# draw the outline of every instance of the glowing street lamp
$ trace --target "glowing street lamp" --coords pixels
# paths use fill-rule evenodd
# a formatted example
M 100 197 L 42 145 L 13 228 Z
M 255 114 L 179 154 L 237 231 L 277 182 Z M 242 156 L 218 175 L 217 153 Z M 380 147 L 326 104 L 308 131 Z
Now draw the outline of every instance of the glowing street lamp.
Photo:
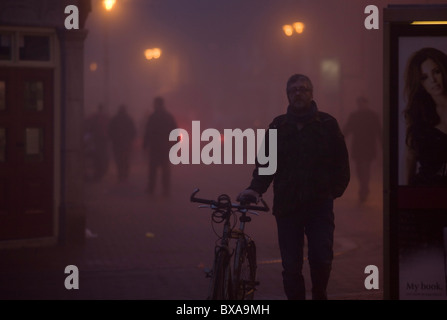
M 94 72 L 97 71 L 98 67 L 97 63 L 96 62 L 92 62 L 89 67 L 90 71 Z
M 295 22 L 294 24 L 293 22 L 293 27 L 296 33 L 300 34 L 303 33 L 304 29 L 304 23 L 300 22 Z
M 293 35 L 293 27 L 290 25 L 284 25 L 283 28 L 283 30 L 286 36 L 290 36 L 289 37 Z
M 292 25 L 288 24 L 283 26 L 282 28 L 285 35 L 289 37 L 293 35 L 295 31 L 295 33 L 299 34 L 303 33 L 305 27 L 304 23 L 300 22 L 294 22 Z
M 160 48 L 153 48 L 149 49 L 146 49 L 144 53 L 147 60 L 158 59 L 161 57 L 162 52 Z
M 109 106 L 110 86 L 110 79 L 109 56 L 109 34 L 110 22 L 108 18 L 109 17 L 105 17 L 104 28 L 104 102 L 105 110 L 107 111 Z M 102 4 L 107 12 L 111 12 L 114 7 L 116 3 L 116 0 L 102 0 Z
M 103 4 L 105 8 L 107 11 L 111 11 L 116 3 L 116 0 L 103 0 Z

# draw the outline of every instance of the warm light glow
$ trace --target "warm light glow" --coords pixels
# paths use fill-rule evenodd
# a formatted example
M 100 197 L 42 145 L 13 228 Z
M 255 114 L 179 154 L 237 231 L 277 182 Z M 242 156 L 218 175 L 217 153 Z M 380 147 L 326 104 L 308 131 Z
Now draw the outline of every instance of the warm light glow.
M 161 54 L 161 50 L 158 48 L 154 48 L 153 51 L 154 58 L 156 59 L 160 58 Z
M 447 21 L 414 21 L 410 24 L 415 25 L 446 25 L 447 23 Z
M 304 23 L 300 22 L 295 22 L 291 25 L 284 25 L 282 28 L 284 32 L 285 35 L 290 37 L 291 36 L 295 33 L 299 34 L 303 33 L 305 27 Z
M 329 59 L 325 59 L 321 61 L 320 65 L 320 69 L 321 79 L 319 87 L 321 87 L 325 92 L 329 92 L 334 93 L 340 91 L 341 71 L 339 60 L 330 58 Z
M 145 50 L 145 53 L 144 53 L 147 60 L 157 59 L 160 58 L 161 54 L 162 54 L 161 49 L 157 48 L 151 48 L 153 49 L 149 49 Z
M 296 33 L 300 34 L 304 31 L 304 27 L 305 25 L 301 22 L 295 22 L 294 24 L 293 22 L 293 27 Z
M 146 52 L 144 53 L 147 60 L 149 60 L 153 59 L 153 54 L 152 49 L 148 49 L 144 51 Z
M 283 30 L 286 36 L 292 36 L 293 32 L 293 27 L 290 25 L 284 25 L 283 28 Z
M 103 4 L 105 8 L 107 11 L 111 11 L 116 3 L 116 0 L 103 0 Z
M 89 67 L 90 71 L 94 72 L 96 71 L 98 67 L 97 63 L 93 62 L 92 62 Z

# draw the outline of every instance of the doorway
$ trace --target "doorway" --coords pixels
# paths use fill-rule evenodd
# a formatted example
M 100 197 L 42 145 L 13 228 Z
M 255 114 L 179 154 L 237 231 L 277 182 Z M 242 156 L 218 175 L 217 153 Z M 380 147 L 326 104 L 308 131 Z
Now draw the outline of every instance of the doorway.
M 50 237 L 55 235 L 54 192 L 54 97 L 54 70 L 50 68 L 16 67 L 0 67 L 0 241 Z

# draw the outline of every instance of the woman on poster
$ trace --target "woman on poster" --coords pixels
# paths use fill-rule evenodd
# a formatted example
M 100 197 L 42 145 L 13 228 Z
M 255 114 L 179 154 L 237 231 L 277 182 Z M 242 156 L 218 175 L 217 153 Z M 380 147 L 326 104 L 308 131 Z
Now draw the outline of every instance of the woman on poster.
M 405 72 L 405 95 L 407 103 L 404 113 L 406 122 L 406 144 L 407 148 L 406 163 L 406 173 L 408 185 L 441 186 L 447 186 L 447 54 L 435 48 L 421 48 L 410 57 Z

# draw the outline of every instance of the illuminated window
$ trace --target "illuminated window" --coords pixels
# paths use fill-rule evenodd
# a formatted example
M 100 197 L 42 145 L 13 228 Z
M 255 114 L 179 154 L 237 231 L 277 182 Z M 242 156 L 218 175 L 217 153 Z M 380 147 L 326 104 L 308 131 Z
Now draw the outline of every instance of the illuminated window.
M 340 75 L 341 73 L 339 60 L 335 59 L 325 59 L 321 61 L 320 69 L 321 75 L 321 86 L 323 90 L 329 93 L 336 93 L 339 91 L 340 83 Z

